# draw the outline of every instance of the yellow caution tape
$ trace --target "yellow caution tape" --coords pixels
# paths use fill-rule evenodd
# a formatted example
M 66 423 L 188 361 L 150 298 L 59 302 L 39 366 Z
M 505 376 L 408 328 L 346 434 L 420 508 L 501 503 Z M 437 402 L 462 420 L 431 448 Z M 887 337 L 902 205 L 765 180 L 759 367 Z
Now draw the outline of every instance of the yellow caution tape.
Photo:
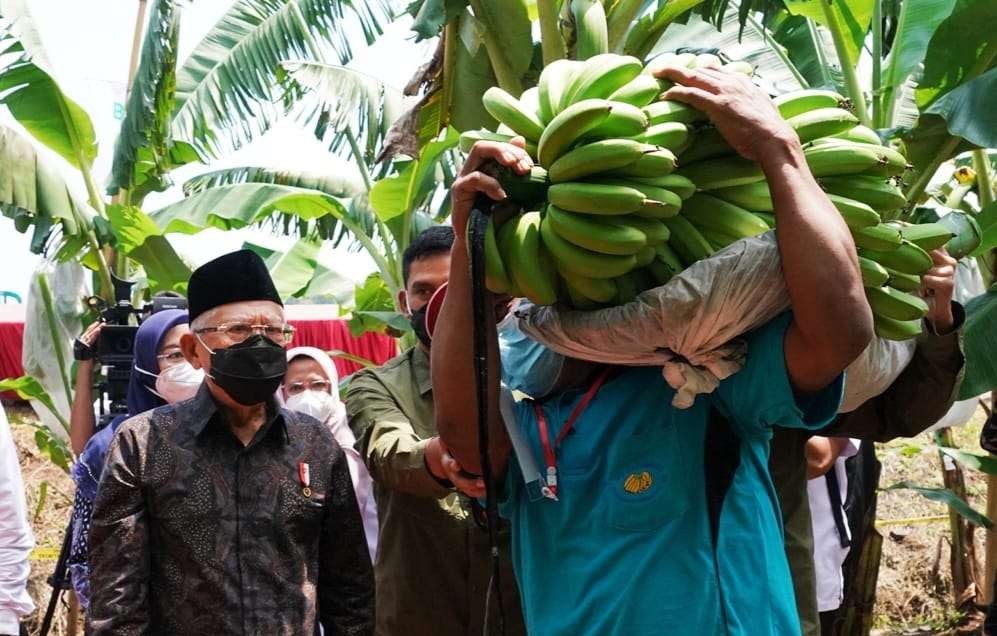
M 32 561 L 51 561 L 58 560 L 61 549 L 57 547 L 39 547 L 32 550 L 29 559 Z

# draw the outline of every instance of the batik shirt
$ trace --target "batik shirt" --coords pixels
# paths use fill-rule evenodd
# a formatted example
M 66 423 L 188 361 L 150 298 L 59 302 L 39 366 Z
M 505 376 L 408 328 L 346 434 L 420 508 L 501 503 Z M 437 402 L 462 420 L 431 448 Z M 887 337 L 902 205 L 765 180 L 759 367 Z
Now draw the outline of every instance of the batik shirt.
M 327 634 L 358 635 L 372 633 L 374 595 L 372 570 L 345 455 L 328 430 L 312 418 L 270 406 L 268 420 L 245 447 L 226 426 L 206 386 L 192 400 L 156 409 L 123 422 L 111 444 L 94 508 L 90 534 L 91 592 L 90 620 L 94 634 L 181 634 L 312 635 L 320 622 Z

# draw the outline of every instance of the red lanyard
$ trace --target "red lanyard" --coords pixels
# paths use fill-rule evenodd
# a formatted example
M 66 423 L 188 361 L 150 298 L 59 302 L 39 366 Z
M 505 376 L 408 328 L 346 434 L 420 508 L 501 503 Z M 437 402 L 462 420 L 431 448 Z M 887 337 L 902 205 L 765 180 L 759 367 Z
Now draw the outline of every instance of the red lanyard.
M 540 440 L 543 447 L 546 466 L 546 483 L 552 494 L 556 497 L 558 485 L 557 480 L 557 467 L 556 450 L 588 406 L 608 377 L 609 368 L 603 370 L 590 387 L 582 399 L 576 406 L 565 422 L 555 441 L 553 446 L 550 444 L 547 419 L 539 403 L 534 401 L 533 406 L 536 416 Z

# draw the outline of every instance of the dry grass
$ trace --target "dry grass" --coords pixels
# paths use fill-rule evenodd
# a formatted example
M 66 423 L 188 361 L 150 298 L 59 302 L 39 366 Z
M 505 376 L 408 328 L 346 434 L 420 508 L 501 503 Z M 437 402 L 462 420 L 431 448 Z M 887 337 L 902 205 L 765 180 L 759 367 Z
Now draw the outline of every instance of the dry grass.
M 881 529 L 885 537 L 877 597 L 876 632 L 882 634 L 948 634 L 961 617 L 954 610 L 949 571 L 948 525 L 945 521 L 898 526 L 890 525 Z M 70 478 L 38 453 L 33 438 L 33 429 L 24 423 L 35 418 L 29 408 L 6 407 L 19 451 L 30 511 L 37 510 L 42 482 L 48 482 L 48 496 L 33 522 L 37 546 L 59 548 L 69 515 L 73 488 Z M 913 440 L 899 440 L 879 447 L 879 456 L 883 464 L 882 487 L 904 480 L 923 485 L 941 486 L 941 471 L 937 453 L 922 448 L 934 443 L 930 435 L 923 435 Z M 879 520 L 919 518 L 946 514 L 945 506 L 906 491 L 881 492 L 878 513 Z M 51 590 L 45 581 L 55 564 L 47 560 L 33 562 L 30 591 L 39 609 L 29 623 L 30 634 L 35 635 Z M 966 481 L 972 506 L 982 511 L 985 507 L 986 480 L 984 475 L 967 469 Z M 979 433 L 983 421 L 982 410 L 969 426 L 955 431 L 957 445 L 968 450 L 977 450 Z M 51 633 L 61 636 L 65 634 L 65 601 Z M 984 532 L 977 532 L 977 555 L 982 561 Z

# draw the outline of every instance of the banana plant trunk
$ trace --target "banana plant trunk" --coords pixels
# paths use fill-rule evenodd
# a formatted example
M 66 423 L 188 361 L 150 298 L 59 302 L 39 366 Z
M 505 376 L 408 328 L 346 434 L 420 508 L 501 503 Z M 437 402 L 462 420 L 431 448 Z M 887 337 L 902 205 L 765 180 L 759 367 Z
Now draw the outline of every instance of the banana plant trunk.
M 951 540 L 951 570 L 954 600 L 957 608 L 966 610 L 967 614 L 972 614 L 976 607 L 983 604 L 982 583 L 975 551 L 974 531 L 975 527 L 950 507 L 949 511 Z M 942 464 L 944 487 L 950 490 L 965 501 L 967 497 L 964 474 L 960 466 L 949 456 L 939 453 Z M 940 446 L 955 448 L 951 428 L 943 428 L 936 433 L 936 443 Z
M 983 598 L 988 605 L 994 601 L 994 588 L 997 565 L 997 530 L 991 528 L 986 531 L 985 558 L 985 564 Z M 992 520 L 997 519 L 997 475 L 987 474 L 987 489 L 986 516 Z M 997 387 L 991 391 L 991 410 L 997 403 Z M 997 456 L 990 454 L 992 458 Z
M 842 621 L 839 629 L 834 636 L 865 636 L 870 633 L 873 621 L 876 591 L 882 552 L 883 537 L 873 525 L 866 534 L 861 549 L 861 553 L 854 576 L 848 585 L 845 596 L 845 602 L 840 611 Z

